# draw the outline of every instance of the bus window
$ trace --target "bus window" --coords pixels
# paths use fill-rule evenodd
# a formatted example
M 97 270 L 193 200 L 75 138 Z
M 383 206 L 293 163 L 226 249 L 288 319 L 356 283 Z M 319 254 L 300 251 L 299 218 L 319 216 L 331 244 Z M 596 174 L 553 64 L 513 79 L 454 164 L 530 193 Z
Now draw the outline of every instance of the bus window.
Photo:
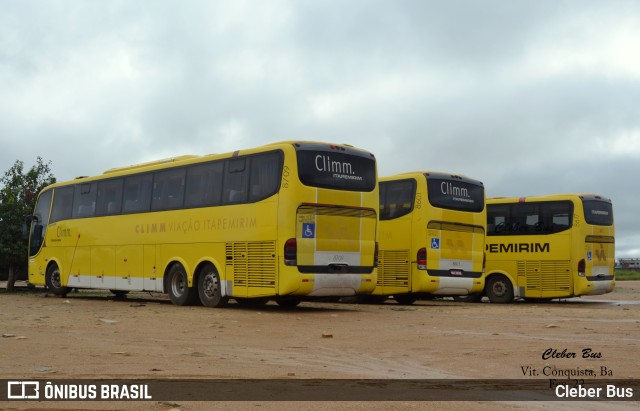
M 122 213 L 136 213 L 149 211 L 150 203 L 151 200 L 152 174 L 142 174 L 140 175 L 134 175 L 125 178 L 124 183 L 123 206 Z
M 541 203 L 541 213 L 543 217 L 543 223 L 539 226 L 540 230 L 539 231 L 546 234 L 560 232 L 570 228 L 572 224 L 573 207 L 570 201 L 564 202 L 547 202 Z
M 481 212 L 484 208 L 484 189 L 483 185 L 450 179 L 428 177 L 427 182 L 428 196 L 430 204 L 436 207 L 453 210 L 475 212 Z
M 73 198 L 74 190 L 74 186 L 67 186 L 54 189 L 54 197 L 50 220 L 51 223 L 63 220 L 70 219 L 72 215 Z
M 155 174 L 153 188 L 152 211 L 165 210 L 181 208 L 183 205 L 186 168 L 178 168 L 158 172 Z
M 97 192 L 97 184 L 95 183 L 84 183 L 75 185 L 75 190 L 73 207 L 72 218 L 92 217 L 95 215 Z
M 278 191 L 281 179 L 282 161 L 282 155 L 278 152 L 273 152 L 251 157 L 250 195 L 249 201 L 254 202 L 269 197 Z
M 48 223 L 49 214 L 51 207 L 51 201 L 53 190 L 47 190 L 39 196 L 32 221 L 30 239 L 29 255 L 33 256 L 38 253 L 43 243 L 45 236 Z
M 121 213 L 123 179 L 119 178 L 108 180 L 98 182 L 98 189 L 96 211 L 96 215 L 100 216 L 103 215 L 116 215 Z
M 224 175 L 224 181 L 223 185 L 224 189 L 223 196 L 223 204 L 234 204 L 247 202 L 247 187 L 249 174 L 246 166 L 247 160 L 246 158 L 239 158 L 237 159 L 231 159 L 226 162 L 226 171 Z
M 407 180 L 402 180 L 386 182 L 380 184 L 380 189 L 384 196 L 381 195 L 381 203 L 380 220 L 387 220 L 397 218 L 409 214 L 412 210 L 415 196 L 416 184 L 415 180 L 411 179 Z
M 300 181 L 305 185 L 315 187 L 336 189 L 350 191 L 365 191 L 370 192 L 376 188 L 376 171 L 375 158 L 339 152 L 316 151 L 312 149 L 307 150 L 299 149 L 297 153 L 298 170 Z
M 495 235 L 506 234 L 508 233 L 507 226 L 507 222 L 509 219 L 510 212 L 509 214 L 510 207 L 507 205 L 496 205 L 492 207 L 487 209 L 487 235 Z
M 221 196 L 223 169 L 224 161 L 216 161 L 212 162 L 188 167 L 187 171 L 187 175 L 185 199 L 185 207 L 190 208 L 199 207 L 220 205 L 221 201 Z
M 588 200 L 584 200 L 583 204 L 586 222 L 589 224 L 607 226 L 613 224 L 613 212 L 611 203 L 603 202 L 605 201 Z

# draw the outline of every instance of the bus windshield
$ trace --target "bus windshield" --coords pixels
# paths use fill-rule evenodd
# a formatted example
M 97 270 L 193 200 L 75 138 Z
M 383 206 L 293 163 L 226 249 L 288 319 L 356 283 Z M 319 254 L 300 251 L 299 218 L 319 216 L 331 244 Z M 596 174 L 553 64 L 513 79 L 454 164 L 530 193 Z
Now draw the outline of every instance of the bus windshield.
M 467 181 L 462 181 L 455 179 L 427 176 L 427 183 L 429 202 L 436 207 L 460 211 L 475 212 L 481 212 L 484 208 L 484 189 L 483 185 Z
M 609 226 L 613 225 L 613 215 L 612 204 L 608 202 L 597 200 L 583 200 L 583 204 L 585 215 L 585 220 L 588 224 L 605 226 Z
M 305 185 L 315 187 L 349 191 L 363 191 L 370 192 L 376 188 L 376 166 L 374 157 L 357 151 L 338 152 L 316 145 L 298 147 L 297 152 L 297 162 L 300 181 Z

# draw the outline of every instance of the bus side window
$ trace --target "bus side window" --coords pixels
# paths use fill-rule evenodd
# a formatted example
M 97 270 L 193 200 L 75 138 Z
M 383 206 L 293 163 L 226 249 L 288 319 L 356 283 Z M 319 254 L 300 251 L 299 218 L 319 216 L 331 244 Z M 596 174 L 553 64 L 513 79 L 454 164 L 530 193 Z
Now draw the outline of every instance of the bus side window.
M 272 152 L 255 156 L 251 158 L 250 196 L 249 201 L 254 202 L 261 200 L 275 194 L 278 190 L 281 179 L 282 160 L 280 152 Z
M 92 217 L 95 215 L 97 191 L 97 183 L 92 183 L 76 184 L 75 189 L 72 218 Z
M 222 179 L 224 161 L 216 161 L 209 163 L 196 165 L 188 167 L 187 171 L 185 195 L 185 207 L 189 208 L 220 205 L 221 201 Z
M 151 192 L 152 174 L 143 174 L 126 177 L 124 183 L 123 206 L 123 213 L 136 213 L 149 211 L 151 199 Z
M 412 211 L 415 194 L 416 185 L 414 180 L 403 180 L 390 182 L 385 184 L 385 215 L 383 219 L 394 219 L 408 214 Z
M 543 207 L 545 218 L 545 225 L 547 228 L 548 232 L 560 232 L 566 230 L 571 226 L 572 206 L 572 202 L 553 202 L 542 205 Z
M 535 204 L 516 204 L 512 211 L 511 220 L 508 228 L 511 230 L 511 234 L 526 234 L 535 233 L 538 221 L 539 207 Z
M 153 187 L 153 197 L 151 206 L 152 210 L 160 210 L 177 209 L 183 207 L 186 168 L 179 168 L 160 171 L 155 173 Z
M 103 215 L 115 215 L 121 213 L 123 178 L 117 178 L 98 182 L 97 196 L 96 211 L 96 215 L 100 216 Z
M 72 217 L 73 203 L 74 186 L 67 186 L 54 189 L 54 195 L 50 221 L 52 223 L 63 220 L 69 219 Z
M 224 204 L 234 204 L 247 202 L 247 188 L 249 177 L 248 179 L 249 174 L 246 165 L 246 158 L 240 158 L 227 160 L 225 169 L 223 186 L 224 190 L 223 196 Z
M 487 235 L 495 235 L 508 234 L 509 228 L 509 223 L 510 209 L 509 205 L 491 205 L 487 207 Z
M 388 216 L 387 217 L 388 212 L 386 202 L 386 193 L 387 183 L 380 183 L 379 186 L 379 216 L 380 220 L 386 220 Z

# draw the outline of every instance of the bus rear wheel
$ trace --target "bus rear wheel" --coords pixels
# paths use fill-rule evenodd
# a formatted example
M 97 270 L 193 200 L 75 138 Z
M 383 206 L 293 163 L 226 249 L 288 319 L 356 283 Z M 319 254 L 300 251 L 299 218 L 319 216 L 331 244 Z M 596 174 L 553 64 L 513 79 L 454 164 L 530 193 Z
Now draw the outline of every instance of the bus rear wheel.
M 263 297 L 256 297 L 252 298 L 235 298 L 236 302 L 240 305 L 246 307 L 257 307 L 264 306 L 269 300 L 269 298 Z
M 507 303 L 512 301 L 514 297 L 513 287 L 509 279 L 503 276 L 499 275 L 491 278 L 487 285 L 486 294 L 489 299 L 491 303 Z
M 409 305 L 413 304 L 416 300 L 416 297 L 412 294 L 401 294 L 397 295 L 394 295 L 394 299 L 398 304 L 405 305 Z
M 203 306 L 215 308 L 223 307 L 227 303 L 228 298 L 222 296 L 222 292 L 220 278 L 215 268 L 211 265 L 207 265 L 202 268 L 199 276 L 198 277 L 198 295 Z
M 114 296 L 117 299 L 124 299 L 129 292 L 128 290 L 118 290 L 113 289 L 109 290 Z
M 48 289 L 52 294 L 64 296 L 71 291 L 71 288 L 62 286 L 61 277 L 61 273 L 57 265 L 53 263 L 47 270 L 45 280 L 46 285 Z
M 281 296 L 276 298 L 276 303 L 280 306 L 286 308 L 292 308 L 297 306 L 300 304 L 301 300 L 300 298 L 294 297 Z
M 179 306 L 190 305 L 194 303 L 197 296 L 194 288 L 188 286 L 188 279 L 186 271 L 181 264 L 175 263 L 170 269 L 167 275 L 168 294 L 173 303 Z

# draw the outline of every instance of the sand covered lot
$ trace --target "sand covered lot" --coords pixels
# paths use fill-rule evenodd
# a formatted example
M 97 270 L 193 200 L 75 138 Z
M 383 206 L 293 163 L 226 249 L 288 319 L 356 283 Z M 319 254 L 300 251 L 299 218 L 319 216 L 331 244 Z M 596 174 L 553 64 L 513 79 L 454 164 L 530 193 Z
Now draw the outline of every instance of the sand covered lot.
M 126 299 L 116 300 L 107 293 L 86 291 L 72 293 L 65 297 L 47 296 L 43 290 L 0 293 L 2 311 L 0 376 L 4 379 L 141 378 L 173 379 L 178 378 L 339 379 L 495 379 L 563 378 L 562 374 L 582 370 L 586 378 L 640 379 L 637 352 L 640 341 L 640 282 L 618 282 L 616 290 L 608 295 L 541 303 L 518 302 L 513 304 L 462 303 L 446 300 L 420 301 L 411 306 L 401 306 L 392 301 L 380 305 L 304 302 L 297 308 L 285 310 L 272 303 L 256 308 L 243 307 L 233 303 L 223 309 L 173 306 L 162 294 L 132 293 Z M 406 409 L 469 408 L 494 409 L 495 403 L 426 403 L 397 401 L 384 403 L 232 402 L 214 404 L 225 409 Z M 162 401 L 109 403 L 105 402 L 12 402 L 4 404 L 3 409 L 209 409 L 215 405 L 201 402 Z M 509 403 L 501 405 L 513 409 L 573 407 L 579 403 Z M 639 405 L 638 403 L 580 403 L 581 409 L 620 409 Z

